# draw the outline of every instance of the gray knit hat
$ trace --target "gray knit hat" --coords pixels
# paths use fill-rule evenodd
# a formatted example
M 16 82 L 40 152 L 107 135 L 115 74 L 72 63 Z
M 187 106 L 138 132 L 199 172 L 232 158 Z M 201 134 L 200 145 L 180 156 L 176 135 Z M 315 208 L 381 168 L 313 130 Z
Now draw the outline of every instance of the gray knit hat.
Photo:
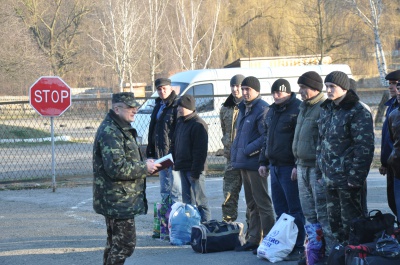
M 240 74 L 236 74 L 238 75 L 233 76 L 230 81 L 230 86 L 239 85 L 241 85 L 242 82 L 245 78 L 246 77 Z
M 297 83 L 300 84 L 304 85 L 310 88 L 315 90 L 322 91 L 323 85 L 323 81 L 321 77 L 317 72 L 313 71 L 309 71 L 300 76 Z
M 324 83 L 331 82 L 329 83 L 333 83 L 345 90 L 348 90 L 350 87 L 350 82 L 348 77 L 344 72 L 338 71 L 333 71 L 326 76 Z
M 242 81 L 241 86 L 246 86 L 250 87 L 258 92 L 260 92 L 260 83 L 258 79 L 256 77 L 252 76 L 248 76 Z
M 181 106 L 187 109 L 194 111 L 195 109 L 195 98 L 191 95 L 184 94 L 186 95 L 182 95 L 178 100 L 177 105 Z

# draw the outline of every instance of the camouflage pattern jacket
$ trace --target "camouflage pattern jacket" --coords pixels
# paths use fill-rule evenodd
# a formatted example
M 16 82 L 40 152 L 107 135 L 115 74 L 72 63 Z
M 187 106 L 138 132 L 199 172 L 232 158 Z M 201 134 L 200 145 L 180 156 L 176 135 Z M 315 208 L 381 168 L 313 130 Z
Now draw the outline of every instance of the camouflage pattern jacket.
M 101 214 L 109 218 L 122 219 L 130 219 L 137 215 L 147 213 L 148 206 L 145 191 L 146 185 L 145 178 L 147 174 L 147 165 L 142 160 L 138 145 L 136 141 L 136 130 L 132 128 L 130 124 L 121 120 L 112 109 L 106 117 L 99 127 L 96 134 L 93 150 L 93 170 L 94 174 L 93 191 L 93 207 L 96 213 Z
M 322 110 L 318 121 L 319 133 L 318 143 L 316 155 L 317 159 L 317 164 L 316 171 L 318 180 L 321 177 L 325 180 L 327 188 L 336 189 L 348 189 L 348 183 L 352 184 L 358 187 L 362 187 L 370 169 L 374 153 L 374 138 L 373 123 L 371 113 L 360 104 L 358 96 L 350 89 L 338 106 L 331 100 L 327 99 L 321 106 Z
M 224 158 L 225 156 L 229 161 L 230 159 L 231 146 L 235 137 L 236 131 L 236 123 L 239 112 L 238 105 L 235 101 L 232 93 L 226 100 L 223 104 L 220 111 L 220 120 L 222 132 L 223 136 L 222 136 L 221 140 L 224 146 Z

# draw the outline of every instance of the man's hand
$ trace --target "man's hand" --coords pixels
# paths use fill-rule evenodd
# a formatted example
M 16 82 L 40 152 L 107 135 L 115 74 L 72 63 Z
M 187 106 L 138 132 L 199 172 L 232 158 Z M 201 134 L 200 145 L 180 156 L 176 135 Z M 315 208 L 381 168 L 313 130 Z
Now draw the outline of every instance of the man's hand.
M 158 168 L 162 166 L 161 164 L 155 164 L 153 159 L 150 159 L 146 160 L 146 162 L 147 170 L 149 174 L 153 174 Z
M 269 168 L 265 166 L 260 166 L 258 170 L 259 174 L 261 177 L 266 177 L 264 178 L 268 177 L 269 173 Z
M 295 168 L 297 167 L 293 168 L 291 175 L 291 179 L 292 181 L 296 181 L 297 179 L 297 168 Z
M 381 165 L 379 168 L 379 170 L 380 174 L 384 176 L 385 175 L 387 174 L 387 168 L 385 166 Z

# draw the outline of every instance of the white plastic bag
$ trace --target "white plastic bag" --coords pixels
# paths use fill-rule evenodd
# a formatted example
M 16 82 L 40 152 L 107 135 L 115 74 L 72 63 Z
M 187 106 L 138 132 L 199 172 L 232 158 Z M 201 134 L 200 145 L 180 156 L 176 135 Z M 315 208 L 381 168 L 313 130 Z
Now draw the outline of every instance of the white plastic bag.
M 197 207 L 187 204 L 181 202 L 177 202 L 172 205 L 168 224 L 170 239 L 170 243 L 173 245 L 183 245 L 190 244 L 191 238 L 191 234 L 192 226 L 200 224 L 201 217 Z
M 294 222 L 295 218 L 285 213 L 283 213 L 268 234 L 263 240 L 257 250 L 257 256 L 268 259 L 271 263 L 282 261 L 284 257 L 288 256 L 293 249 L 296 242 L 298 232 L 298 228 Z

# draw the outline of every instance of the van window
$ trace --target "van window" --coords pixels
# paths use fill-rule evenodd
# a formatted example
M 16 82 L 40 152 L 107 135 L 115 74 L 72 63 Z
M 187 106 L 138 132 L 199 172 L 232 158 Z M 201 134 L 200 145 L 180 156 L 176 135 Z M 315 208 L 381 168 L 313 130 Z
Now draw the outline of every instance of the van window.
M 210 84 L 206 84 L 196 85 L 187 90 L 185 94 L 192 95 L 197 98 L 196 99 L 196 110 L 198 113 L 211 111 L 214 110 L 214 96 L 213 85 L 209 83 Z

